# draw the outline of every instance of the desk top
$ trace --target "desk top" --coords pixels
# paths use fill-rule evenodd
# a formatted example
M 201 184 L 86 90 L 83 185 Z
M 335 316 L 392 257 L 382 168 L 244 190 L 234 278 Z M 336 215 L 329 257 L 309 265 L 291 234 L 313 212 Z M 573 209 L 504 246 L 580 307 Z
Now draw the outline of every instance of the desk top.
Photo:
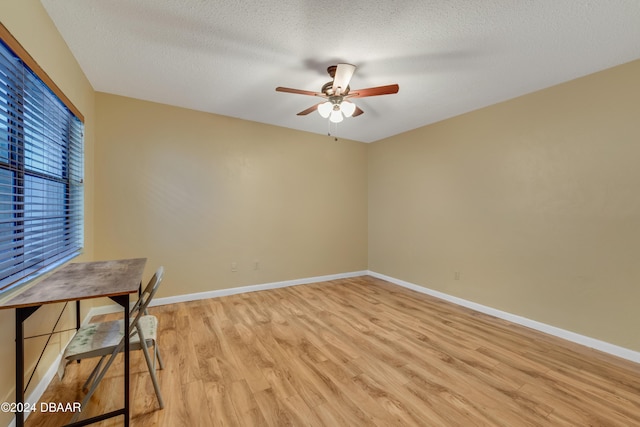
M 0 309 L 4 309 L 35 306 L 53 303 L 122 295 L 138 292 L 147 258 L 139 258 L 131 259 L 68 264 L 41 281 L 0 305 Z

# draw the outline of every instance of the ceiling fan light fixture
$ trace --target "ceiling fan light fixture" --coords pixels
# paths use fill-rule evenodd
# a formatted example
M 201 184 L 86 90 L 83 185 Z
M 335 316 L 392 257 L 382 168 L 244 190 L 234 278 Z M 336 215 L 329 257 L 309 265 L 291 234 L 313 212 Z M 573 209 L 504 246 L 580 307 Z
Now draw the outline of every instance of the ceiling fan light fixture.
M 319 114 L 324 118 L 328 118 L 330 115 L 333 109 L 333 107 L 332 103 L 327 101 L 319 105 L 318 105 L 317 109 Z
M 329 120 L 334 123 L 339 123 L 343 121 L 343 116 L 340 110 L 333 110 L 330 115 Z
M 345 117 L 351 117 L 355 111 L 356 107 L 352 102 L 347 101 L 343 101 L 340 105 L 340 110 Z

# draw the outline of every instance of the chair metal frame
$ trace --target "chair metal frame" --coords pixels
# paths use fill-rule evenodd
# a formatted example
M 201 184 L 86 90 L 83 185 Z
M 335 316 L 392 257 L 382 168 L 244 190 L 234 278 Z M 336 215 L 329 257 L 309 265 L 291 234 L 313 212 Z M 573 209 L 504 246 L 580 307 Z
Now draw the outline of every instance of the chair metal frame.
M 161 265 L 153 276 L 130 311 L 129 321 L 130 325 L 130 351 L 139 350 L 143 351 L 145 359 L 153 384 L 160 409 L 164 408 L 164 403 L 155 373 L 155 363 L 157 358 L 160 369 L 165 367 L 159 351 L 157 339 L 144 337 L 144 328 L 140 325 L 146 322 L 156 322 L 157 328 L 157 319 L 153 316 L 148 314 L 148 306 L 157 291 L 163 276 L 164 270 Z M 100 347 L 84 353 L 65 355 L 67 362 L 101 356 L 100 359 L 83 385 L 83 389 L 86 393 L 80 407 L 84 407 L 91 397 L 118 354 L 123 351 L 126 337 L 122 336 L 118 342 L 110 342 Z M 114 320 L 116 321 L 98 322 L 99 325 L 110 327 L 118 327 L 122 335 L 124 330 L 124 320 Z M 93 323 L 79 329 L 74 338 L 78 337 L 83 328 L 97 325 Z M 153 345 L 153 361 L 149 353 L 148 345 Z M 71 422 L 75 422 L 81 413 L 77 411 Z

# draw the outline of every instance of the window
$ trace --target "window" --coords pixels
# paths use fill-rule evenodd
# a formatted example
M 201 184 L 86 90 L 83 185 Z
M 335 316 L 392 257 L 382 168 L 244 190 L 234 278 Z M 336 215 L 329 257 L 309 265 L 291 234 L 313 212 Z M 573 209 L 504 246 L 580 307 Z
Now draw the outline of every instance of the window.
M 79 253 L 83 246 L 83 122 L 57 95 L 59 88 L 52 89 L 32 70 L 37 67 L 40 75 L 44 75 L 31 57 L 25 58 L 25 52 L 20 52 L 20 58 L 15 52 L 23 49 L 3 28 L 0 49 L 0 291 L 24 279 Z

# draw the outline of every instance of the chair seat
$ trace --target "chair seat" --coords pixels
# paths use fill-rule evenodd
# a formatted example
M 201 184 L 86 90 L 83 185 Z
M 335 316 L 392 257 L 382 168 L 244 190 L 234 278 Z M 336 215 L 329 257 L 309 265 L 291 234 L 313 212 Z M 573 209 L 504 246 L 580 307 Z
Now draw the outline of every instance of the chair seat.
M 118 320 L 87 324 L 78 330 L 66 349 L 63 356 L 63 360 L 69 361 L 106 355 L 111 354 L 121 341 L 124 336 L 124 321 L 122 319 Z M 145 315 L 140 317 L 138 324 L 148 344 L 151 345 L 156 341 L 158 321 L 156 317 L 152 315 Z M 130 342 L 130 351 L 141 349 L 138 333 L 132 335 Z

